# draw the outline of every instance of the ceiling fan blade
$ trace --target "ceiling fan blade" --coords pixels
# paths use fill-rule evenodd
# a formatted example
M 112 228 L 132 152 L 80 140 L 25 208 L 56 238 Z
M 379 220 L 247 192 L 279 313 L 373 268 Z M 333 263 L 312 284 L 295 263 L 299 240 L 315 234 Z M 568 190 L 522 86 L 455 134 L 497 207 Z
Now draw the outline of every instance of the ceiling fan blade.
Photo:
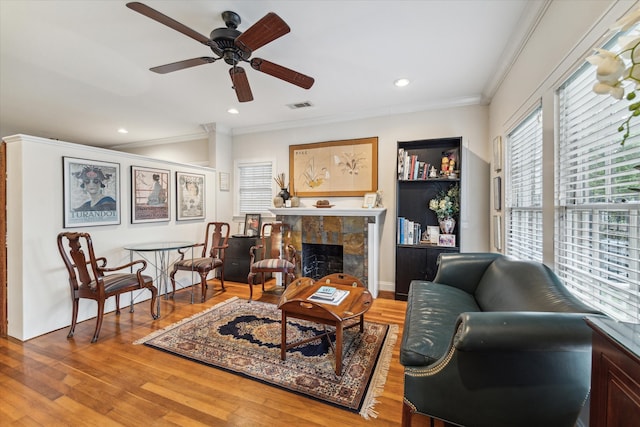
M 293 84 L 306 89 L 311 88 L 315 80 L 311 77 L 305 75 L 290 69 L 260 58 L 255 58 L 251 60 L 252 68 Z
M 243 68 L 236 66 L 230 69 L 229 71 L 233 85 L 235 91 L 239 102 L 248 102 L 253 100 L 253 97 L 247 76 Z
M 290 32 L 290 28 L 277 14 L 270 12 L 257 22 L 250 27 L 235 39 L 235 45 L 242 50 L 249 53 Z
M 164 74 L 188 68 L 196 66 L 215 62 L 217 58 L 207 57 L 199 57 L 163 65 L 151 68 L 149 69 L 152 71 L 160 74 Z
M 209 38 L 201 34 L 179 22 L 146 5 L 139 2 L 131 2 L 126 4 L 127 7 L 162 24 L 163 24 L 187 36 L 208 46 L 210 42 Z

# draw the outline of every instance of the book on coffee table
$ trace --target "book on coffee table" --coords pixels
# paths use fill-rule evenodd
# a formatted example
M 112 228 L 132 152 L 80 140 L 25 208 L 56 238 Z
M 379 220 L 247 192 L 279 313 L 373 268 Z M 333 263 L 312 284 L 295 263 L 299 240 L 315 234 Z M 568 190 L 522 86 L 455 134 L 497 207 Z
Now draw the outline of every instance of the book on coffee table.
M 317 291 L 306 299 L 310 301 L 326 304 L 334 305 L 338 305 L 348 296 L 349 292 L 348 290 L 340 290 L 335 288 L 334 287 L 335 291 L 332 296 L 328 298 L 324 293 L 318 295 L 318 291 Z
M 335 287 L 327 286 L 322 286 L 312 295 L 318 298 L 329 299 L 333 299 L 337 290 Z

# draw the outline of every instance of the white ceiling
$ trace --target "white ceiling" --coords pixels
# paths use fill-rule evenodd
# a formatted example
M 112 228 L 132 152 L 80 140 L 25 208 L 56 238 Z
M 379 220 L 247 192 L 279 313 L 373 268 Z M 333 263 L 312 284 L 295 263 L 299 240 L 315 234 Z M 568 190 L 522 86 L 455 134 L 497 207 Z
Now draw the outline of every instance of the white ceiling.
M 162 75 L 151 72 L 148 68 L 198 56 L 213 56 L 208 48 L 188 37 L 127 8 L 122 0 L 62 1 L 0 0 L 0 136 L 21 133 L 98 146 L 109 146 L 142 141 L 178 139 L 204 133 L 202 125 L 211 123 L 234 134 L 310 123 L 329 123 L 333 121 L 488 102 L 547 1 L 543 0 L 368 0 L 299 0 L 173 1 L 147 0 L 142 2 L 208 37 L 212 29 L 225 26 L 220 15 L 225 10 L 235 11 L 242 17 L 241 32 L 272 10 L 290 25 L 292 32 L 255 51 L 252 56 L 263 58 L 314 77 L 315 85 L 307 91 L 245 66 L 255 101 L 239 104 L 232 88 L 227 65 L 222 61 Z M 411 78 L 412 84 L 400 90 L 392 84 L 399 77 Z M 293 110 L 286 105 L 308 101 L 313 107 Z M 226 113 L 229 107 L 237 107 L 239 116 Z M 116 132 L 120 126 L 130 130 L 125 136 Z

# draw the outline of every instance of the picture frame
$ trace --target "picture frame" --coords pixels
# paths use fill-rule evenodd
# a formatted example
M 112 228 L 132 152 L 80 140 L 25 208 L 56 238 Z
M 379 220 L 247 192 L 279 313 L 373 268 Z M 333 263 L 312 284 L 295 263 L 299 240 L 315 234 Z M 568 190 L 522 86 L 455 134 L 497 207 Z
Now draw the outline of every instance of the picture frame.
M 456 245 L 456 235 L 454 234 L 439 234 L 438 239 L 438 244 L 439 246 L 448 247 L 455 247 Z
M 142 223 L 171 221 L 170 202 L 171 198 L 170 189 L 170 170 L 143 167 L 137 166 L 131 166 L 131 224 Z
M 364 195 L 363 202 L 363 208 L 375 208 L 377 205 L 377 201 L 378 197 L 377 193 L 367 193 Z
M 378 137 L 373 137 L 296 145 L 289 145 L 289 164 L 290 187 L 289 192 L 300 197 L 325 197 L 360 196 L 377 191 L 378 183 Z
M 68 157 L 63 157 L 63 205 L 64 212 L 63 227 L 67 228 L 109 225 L 116 225 L 121 223 L 120 213 L 121 209 L 120 188 L 120 164 L 111 162 Z
M 229 191 L 230 189 L 230 173 L 226 172 L 219 172 L 219 187 L 220 191 Z
M 502 169 L 502 136 L 496 136 L 493 141 L 493 166 L 495 172 L 500 172 Z
M 493 236 L 494 242 L 494 246 L 496 250 L 501 251 L 502 249 L 502 243 L 501 216 L 499 215 L 494 215 L 493 218 L 493 226 L 494 230 Z
M 501 210 L 501 202 L 502 198 L 501 189 L 501 177 L 494 177 L 494 186 L 493 190 L 494 200 L 494 208 L 497 212 Z
M 244 235 L 249 236 L 260 236 L 261 222 L 261 215 L 256 213 L 257 214 L 246 214 L 245 217 Z
M 206 187 L 205 176 L 202 174 L 187 173 L 181 172 L 176 172 L 176 193 L 177 201 L 176 203 L 177 221 L 205 219 L 206 211 Z

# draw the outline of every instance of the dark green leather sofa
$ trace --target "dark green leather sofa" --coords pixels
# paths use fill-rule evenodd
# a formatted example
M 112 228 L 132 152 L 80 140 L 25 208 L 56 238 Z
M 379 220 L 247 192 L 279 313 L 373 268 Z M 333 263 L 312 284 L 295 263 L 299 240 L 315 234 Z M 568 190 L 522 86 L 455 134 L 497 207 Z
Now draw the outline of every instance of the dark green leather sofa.
M 499 254 L 487 253 L 441 254 L 437 275 L 432 282 L 414 280 L 410 285 L 400 359 L 405 368 L 404 385 L 403 426 L 410 426 L 413 413 L 420 413 L 454 425 L 498 427 L 561 427 L 574 425 L 589 394 L 591 357 L 591 333 L 584 320 L 586 314 L 601 314 L 572 296 L 553 272 L 543 264 L 513 260 Z

